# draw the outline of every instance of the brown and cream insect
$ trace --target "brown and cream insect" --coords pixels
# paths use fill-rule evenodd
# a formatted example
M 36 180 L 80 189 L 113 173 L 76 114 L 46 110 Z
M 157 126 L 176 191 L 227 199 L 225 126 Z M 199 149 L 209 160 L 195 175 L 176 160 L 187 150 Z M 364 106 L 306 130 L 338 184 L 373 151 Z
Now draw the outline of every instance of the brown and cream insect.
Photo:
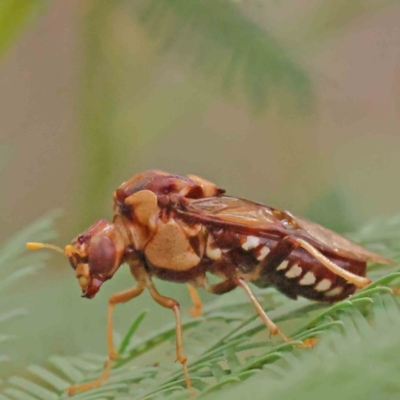
M 202 288 L 211 293 L 222 294 L 240 287 L 246 292 L 271 334 L 281 336 L 283 340 L 290 341 L 269 318 L 252 293 L 248 281 L 260 287 L 273 286 L 292 299 L 302 296 L 319 302 L 335 302 L 348 297 L 357 289 L 367 286 L 371 281 L 365 277 L 367 262 L 390 264 L 391 260 L 371 252 L 320 226 L 290 213 L 245 200 L 224 195 L 225 191 L 208 181 L 193 175 L 185 177 L 158 171 L 149 171 L 136 175 L 119 187 L 114 194 L 114 217 L 112 223 L 102 219 L 78 236 L 63 250 L 55 246 L 28 242 L 28 249 L 51 248 L 66 254 L 74 270 L 84 297 L 92 299 L 105 281 L 111 279 L 121 265 L 127 263 L 137 283 L 135 287 L 115 294 L 109 299 L 107 333 L 109 361 L 102 376 L 96 381 L 71 387 L 69 393 L 96 387 L 108 378 L 113 360 L 118 357 L 113 345 L 112 330 L 112 315 L 115 304 L 129 301 L 147 289 L 156 302 L 174 312 L 176 323 L 176 346 L 177 358 L 183 366 L 186 383 L 190 388 L 190 380 L 186 366 L 186 358 L 183 350 L 179 303 L 159 293 L 152 281 L 153 276 L 169 281 L 190 284 L 189 288 L 194 303 L 193 314 L 201 314 L 201 303 L 194 288 Z M 212 285 L 208 283 L 207 272 L 220 277 L 222 282 Z

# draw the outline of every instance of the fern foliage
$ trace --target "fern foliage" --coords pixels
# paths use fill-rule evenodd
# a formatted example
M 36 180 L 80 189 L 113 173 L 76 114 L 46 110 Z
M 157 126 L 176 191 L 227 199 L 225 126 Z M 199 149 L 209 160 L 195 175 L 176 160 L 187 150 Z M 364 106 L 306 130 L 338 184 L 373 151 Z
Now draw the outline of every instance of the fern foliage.
M 243 293 L 235 291 L 220 297 L 206 306 L 204 317 L 195 319 L 183 318 L 185 348 L 189 361 L 189 372 L 198 398 L 239 399 L 250 395 L 256 398 L 294 398 L 320 398 L 327 390 L 335 396 L 325 398 L 345 398 L 344 394 L 358 390 L 368 398 L 369 394 L 388 398 L 399 390 L 397 361 L 400 354 L 397 337 L 400 324 L 400 312 L 397 299 L 390 288 L 400 283 L 400 272 L 388 267 L 372 267 L 370 271 L 375 279 L 371 285 L 344 301 L 328 306 L 303 299 L 292 301 L 270 288 L 255 292 L 271 318 L 295 340 L 291 343 L 283 343 L 277 338 L 270 338 L 263 323 L 258 319 Z M 110 379 L 100 387 L 74 396 L 75 400 L 108 399 L 187 399 L 190 394 L 185 386 L 180 365 L 173 364 L 175 348 L 174 342 L 175 330 L 171 314 L 171 323 L 146 336 L 140 335 L 140 325 L 144 318 L 151 318 L 144 310 L 136 319 L 119 344 L 121 357 L 114 365 Z M 31 365 L 23 378 L 16 376 L 9 378 L 0 400 L 15 399 L 31 400 L 36 399 L 54 400 L 67 398 L 65 391 L 70 385 L 98 378 L 106 357 L 90 354 L 76 356 L 53 355 L 42 365 Z M 353 235 L 360 243 L 381 251 L 395 259 L 399 259 L 400 215 L 390 219 L 376 221 Z M 299 348 L 300 341 L 311 337 L 319 338 L 314 349 Z M 363 379 L 369 380 L 363 385 Z
M 27 254 L 25 244 L 30 238 L 34 237 L 41 241 L 48 241 L 53 239 L 56 235 L 54 227 L 54 219 L 58 213 L 54 212 L 38 220 L 12 237 L 0 246 L 0 324 L 3 326 L 12 319 L 23 316 L 27 311 L 22 308 L 10 308 L 7 302 L 6 291 L 19 283 L 20 280 L 25 279 L 31 276 L 39 269 L 45 267 L 46 254 L 33 253 Z M 8 335 L 0 335 L 0 343 L 3 349 L 7 346 L 9 341 L 15 337 Z M 0 363 L 9 359 L 6 353 L 0 355 Z
M 166 52 L 177 51 L 181 63 L 185 62 L 216 80 L 216 84 L 221 88 L 222 93 L 229 93 L 235 87 L 240 87 L 246 95 L 254 109 L 261 110 L 276 97 L 278 88 L 285 91 L 296 100 L 296 105 L 303 110 L 310 106 L 312 98 L 312 82 L 306 71 L 301 67 L 272 33 L 257 24 L 245 15 L 242 7 L 230 0 L 207 0 L 203 1 L 169 0 L 156 0 L 144 1 L 140 0 L 132 3 L 132 6 L 137 13 L 141 24 L 146 28 L 150 36 L 159 42 L 161 49 Z M 280 105 L 288 105 L 287 98 Z

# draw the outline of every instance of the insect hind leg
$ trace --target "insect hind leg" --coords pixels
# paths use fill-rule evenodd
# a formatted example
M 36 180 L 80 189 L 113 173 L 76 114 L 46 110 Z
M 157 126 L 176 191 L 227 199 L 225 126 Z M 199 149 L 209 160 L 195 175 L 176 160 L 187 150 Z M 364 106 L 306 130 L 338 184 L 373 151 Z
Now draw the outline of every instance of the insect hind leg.
M 371 280 L 365 277 L 360 276 L 350 272 L 342 268 L 333 262 L 308 242 L 302 239 L 291 236 L 288 236 L 279 241 L 263 261 L 260 267 L 260 276 L 267 276 L 270 272 L 274 270 L 284 261 L 288 258 L 290 254 L 295 248 L 300 247 L 302 248 L 310 254 L 316 259 L 326 268 L 336 275 L 341 277 L 358 288 L 363 288 L 370 284 Z
M 250 288 L 245 281 L 241 278 L 237 278 L 235 281 L 236 285 L 242 288 L 246 293 L 252 302 L 258 314 L 263 321 L 269 331 L 272 335 L 278 335 L 286 342 L 292 342 L 292 339 L 288 337 L 281 332 L 279 328 L 268 316 L 252 292 Z M 299 345 L 302 347 L 312 347 L 316 342 L 316 338 L 311 338 L 304 341 Z
M 280 335 L 283 340 L 289 343 L 291 340 L 281 332 L 277 325 L 270 319 L 252 292 L 250 288 L 244 280 L 239 277 L 236 281 L 237 285 L 243 289 L 246 293 L 252 302 L 255 307 L 258 314 L 272 335 Z
M 235 281 L 231 279 L 227 279 L 227 280 L 211 285 L 210 285 L 205 289 L 210 293 L 212 293 L 217 295 L 221 295 L 229 292 L 233 290 L 238 286 L 236 282 Z
M 342 277 L 348 282 L 354 285 L 359 288 L 363 288 L 370 284 L 371 280 L 368 278 L 357 275 L 350 272 L 340 267 L 329 259 L 319 251 L 313 246 L 306 241 L 302 239 L 298 238 L 291 238 L 298 246 L 302 248 L 317 259 L 321 264 L 336 275 Z

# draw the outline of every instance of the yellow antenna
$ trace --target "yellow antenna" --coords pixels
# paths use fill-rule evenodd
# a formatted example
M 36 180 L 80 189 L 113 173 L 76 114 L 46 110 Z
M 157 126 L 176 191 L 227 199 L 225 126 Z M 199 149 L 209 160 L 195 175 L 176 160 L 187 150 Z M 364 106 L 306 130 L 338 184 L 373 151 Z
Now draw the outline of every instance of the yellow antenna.
M 64 250 L 59 247 L 54 245 L 48 244 L 39 243 L 33 242 L 27 242 L 26 245 L 27 249 L 32 250 L 36 250 L 40 249 L 45 248 L 49 249 L 54 250 L 63 254 L 64 256 Z

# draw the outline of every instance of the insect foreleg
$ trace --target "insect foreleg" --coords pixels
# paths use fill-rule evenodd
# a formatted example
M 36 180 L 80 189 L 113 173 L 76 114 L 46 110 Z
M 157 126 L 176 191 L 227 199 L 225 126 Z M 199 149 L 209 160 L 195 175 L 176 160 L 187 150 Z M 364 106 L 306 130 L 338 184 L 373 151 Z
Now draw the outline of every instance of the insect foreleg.
M 176 353 L 177 359 L 182 365 L 186 383 L 188 388 L 192 387 L 186 364 L 187 360 L 184 354 L 183 344 L 182 337 L 182 329 L 179 305 L 177 301 L 171 298 L 161 295 L 150 280 L 148 280 L 146 285 L 153 299 L 160 305 L 166 308 L 172 309 L 174 313 L 175 317 L 176 325 Z
M 119 357 L 117 352 L 114 347 L 113 340 L 113 311 L 116 304 L 124 303 L 138 296 L 143 292 L 144 288 L 143 284 L 139 284 L 135 287 L 125 291 L 116 293 L 109 298 L 108 307 L 107 332 L 108 357 L 103 374 L 98 379 L 94 381 L 83 384 L 71 386 L 68 390 L 68 395 L 72 395 L 78 391 L 85 391 L 100 386 L 100 384 L 108 379 L 114 360 Z
M 345 279 L 350 283 L 354 284 L 357 288 L 363 288 L 372 282 L 370 279 L 352 273 L 340 267 L 336 264 L 330 260 L 313 246 L 304 240 L 296 238 L 291 239 L 296 242 L 300 247 L 304 249 L 317 259 L 322 264 L 328 269 L 335 274 Z
M 102 374 L 97 380 L 82 384 L 74 385 L 69 387 L 67 391 L 68 396 L 72 396 L 77 392 L 81 392 L 89 390 L 95 388 L 99 386 L 104 382 L 108 380 L 111 369 L 113 364 L 112 360 L 109 359 L 105 364 L 104 370 Z
M 141 283 L 133 288 L 129 289 L 125 291 L 116 293 L 109 298 L 108 305 L 107 335 L 108 354 L 111 361 L 112 360 L 119 357 L 119 356 L 114 347 L 113 340 L 113 312 L 115 305 L 127 302 L 138 296 L 143 292 L 144 288 Z

